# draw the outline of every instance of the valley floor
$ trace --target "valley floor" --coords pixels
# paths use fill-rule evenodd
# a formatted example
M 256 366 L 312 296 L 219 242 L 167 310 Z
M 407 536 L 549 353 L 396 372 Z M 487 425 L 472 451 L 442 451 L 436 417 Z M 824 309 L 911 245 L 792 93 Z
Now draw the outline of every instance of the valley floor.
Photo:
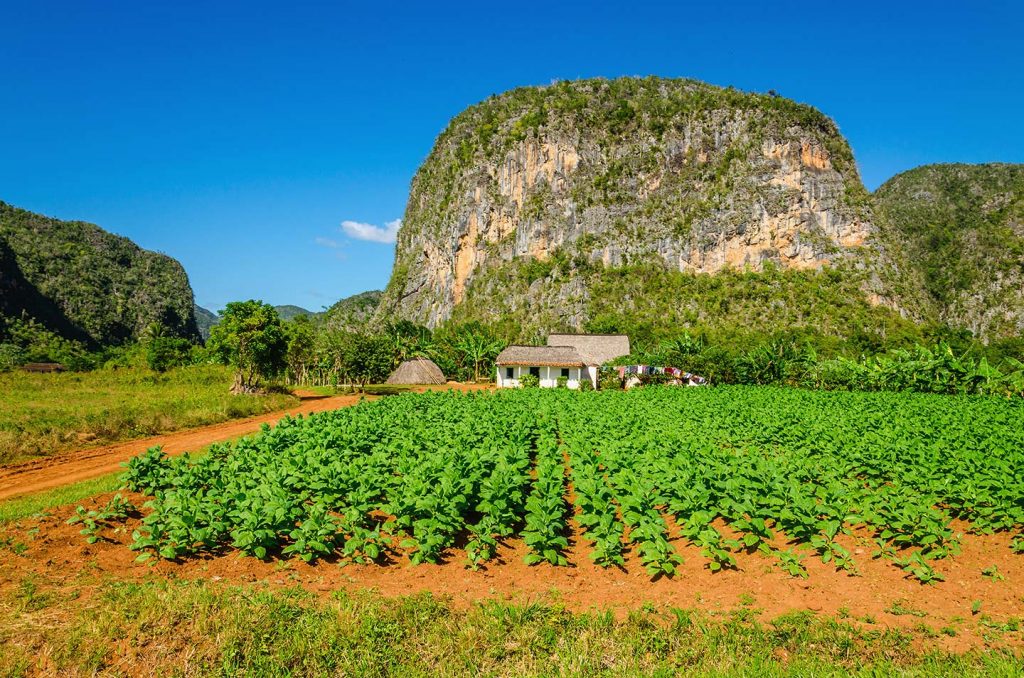
M 108 446 L 87 448 L 12 465 L 0 466 L 0 500 L 35 493 L 121 471 L 121 463 L 156 446 L 160 446 L 170 455 L 199 450 L 211 444 L 230 440 L 259 431 L 262 424 L 273 424 L 285 416 L 294 416 L 335 409 L 358 403 L 363 396 L 355 395 L 324 396 L 305 394 L 300 390 L 300 404 L 287 410 L 156 436 L 148 437 Z

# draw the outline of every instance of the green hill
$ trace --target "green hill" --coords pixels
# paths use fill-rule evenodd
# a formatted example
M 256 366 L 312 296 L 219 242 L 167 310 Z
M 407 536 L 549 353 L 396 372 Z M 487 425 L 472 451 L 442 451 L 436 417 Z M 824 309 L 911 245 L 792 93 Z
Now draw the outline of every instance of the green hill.
M 153 323 L 163 326 L 167 334 L 198 340 L 199 333 L 193 313 L 193 294 L 185 271 L 177 261 L 165 255 L 144 250 L 126 238 L 111 234 L 92 224 L 79 221 L 64 221 L 40 215 L 0 202 L 0 324 L 11 318 L 32 319 L 58 335 L 93 346 L 121 344 L 136 339 Z
M 876 219 L 884 239 L 892 248 L 905 252 L 910 273 L 921 281 L 932 313 L 943 322 L 971 330 L 975 335 L 992 339 L 1003 339 L 1024 334 L 1024 164 L 940 164 L 924 166 L 899 174 L 882 185 L 875 193 Z
M 355 331 L 363 328 L 372 320 L 381 300 L 382 292 L 378 290 L 371 290 L 344 298 L 334 304 L 319 317 L 325 326 L 331 329 L 350 331 Z
M 282 320 L 290 320 L 299 316 L 315 316 L 319 314 L 310 311 L 298 306 L 292 305 L 280 305 L 274 307 L 279 316 Z
M 195 305 L 194 308 L 194 313 L 198 329 L 203 341 L 209 338 L 211 328 L 220 321 L 219 315 L 205 308 Z

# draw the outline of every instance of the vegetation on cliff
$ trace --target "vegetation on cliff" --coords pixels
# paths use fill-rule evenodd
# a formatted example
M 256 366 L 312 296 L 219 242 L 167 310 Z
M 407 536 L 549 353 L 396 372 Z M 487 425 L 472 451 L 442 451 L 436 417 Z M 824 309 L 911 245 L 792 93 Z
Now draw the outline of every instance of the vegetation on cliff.
M 770 94 L 747 93 L 688 80 L 622 78 L 617 80 L 586 80 L 512 90 L 471 107 L 453 119 L 414 178 L 397 245 L 395 267 L 379 312 L 434 326 L 454 316 L 459 305 L 485 306 L 478 280 L 510 266 L 543 266 L 561 253 L 574 265 L 616 268 L 649 265 L 696 274 L 730 269 L 761 270 L 767 265 L 803 270 L 856 258 L 873 233 L 867 194 L 859 179 L 851 150 L 832 120 L 812 107 Z M 529 303 L 558 312 L 548 301 L 553 291 L 542 284 L 528 289 Z M 583 296 L 595 294 L 585 276 L 577 278 Z M 572 318 L 573 327 L 581 327 L 588 317 L 586 307 Z
M 685 331 L 756 343 L 779 331 L 814 334 L 817 338 L 874 351 L 921 342 L 960 341 L 963 329 L 984 342 L 1019 344 L 1024 322 L 1024 173 L 1021 165 L 943 165 L 918 168 L 893 178 L 871 196 L 863 189 L 850 147 L 831 119 L 809 106 L 771 94 L 747 93 L 688 80 L 622 78 L 560 82 L 544 87 L 524 87 L 491 97 L 454 117 L 414 178 L 398 241 L 393 273 L 376 315 L 380 322 L 402 318 L 434 328 L 448 321 L 490 323 L 521 341 L 554 330 L 616 330 L 658 339 Z
M 886 243 L 906 253 L 906 260 L 921 280 L 935 316 L 952 325 L 968 328 L 979 336 L 995 339 L 1019 336 L 1024 330 L 1024 165 L 998 164 L 941 164 L 921 167 L 896 175 L 875 192 L 876 222 Z
M 169 335 L 198 340 L 199 335 L 193 314 L 193 295 L 185 271 L 178 262 L 164 255 L 144 250 L 129 240 L 109 233 L 94 225 L 78 221 L 63 221 L 43 216 L 0 202 L 0 342 L 5 338 L 11 320 L 34 321 L 56 336 L 92 347 L 122 344 L 139 339 L 150 326 L 156 324 Z

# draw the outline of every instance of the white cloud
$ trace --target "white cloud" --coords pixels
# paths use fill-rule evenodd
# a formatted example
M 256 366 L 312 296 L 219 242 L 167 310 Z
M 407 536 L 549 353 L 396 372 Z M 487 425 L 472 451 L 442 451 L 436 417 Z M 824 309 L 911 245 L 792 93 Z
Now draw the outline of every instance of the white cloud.
M 315 243 L 321 246 L 331 249 L 338 249 L 341 245 L 338 241 L 330 238 L 320 237 L 315 237 Z
M 390 244 L 396 241 L 398 231 L 402 221 L 398 218 L 397 220 L 386 222 L 383 227 L 376 225 L 346 220 L 341 223 L 341 230 L 350 237 L 355 239 Z

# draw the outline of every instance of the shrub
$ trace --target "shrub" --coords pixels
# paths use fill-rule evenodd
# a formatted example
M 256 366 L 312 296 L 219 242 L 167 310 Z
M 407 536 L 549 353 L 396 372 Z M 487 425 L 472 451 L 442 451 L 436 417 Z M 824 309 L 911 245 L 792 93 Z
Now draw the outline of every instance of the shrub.
M 567 388 L 568 384 L 568 378 L 559 376 L 556 381 L 556 386 L 559 388 Z
M 163 372 L 173 367 L 185 366 L 191 362 L 192 354 L 192 345 L 188 340 L 176 337 L 160 336 L 148 341 L 146 347 L 146 361 L 151 370 Z
M 600 390 L 619 390 L 623 388 L 623 381 L 619 376 L 617 371 L 607 370 L 600 373 L 598 385 Z
M 521 376 L 519 380 L 520 386 L 524 388 L 534 388 L 539 387 L 540 381 L 538 377 L 534 375 L 530 374 L 526 374 Z

